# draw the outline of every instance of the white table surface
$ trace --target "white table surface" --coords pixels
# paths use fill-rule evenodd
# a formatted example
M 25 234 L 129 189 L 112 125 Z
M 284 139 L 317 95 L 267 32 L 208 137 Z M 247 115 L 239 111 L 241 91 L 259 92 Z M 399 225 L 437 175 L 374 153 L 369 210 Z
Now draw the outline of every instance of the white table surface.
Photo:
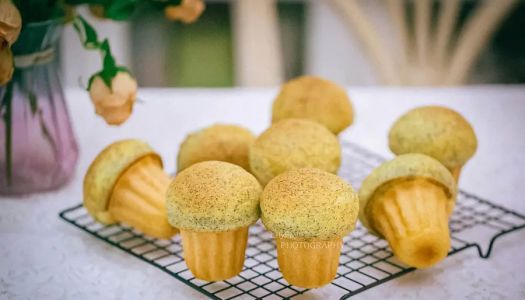
M 103 147 L 119 138 L 140 138 L 149 142 L 162 155 L 168 171 L 174 171 L 176 154 L 179 144 L 187 133 L 215 122 L 239 123 L 259 133 L 269 125 L 271 100 L 276 94 L 277 89 L 140 89 L 139 96 L 144 102 L 136 105 L 134 114 L 124 126 L 111 128 L 95 115 L 86 93 L 79 89 L 69 89 L 66 94 L 80 149 L 80 157 L 76 172 L 70 183 L 59 191 L 18 198 L 0 198 L 0 298 L 5 299 L 161 299 L 204 298 L 201 294 L 161 271 L 83 232 L 58 218 L 58 211 L 81 202 L 82 177 L 90 162 Z M 443 104 L 458 110 L 473 124 L 479 138 L 479 150 L 463 170 L 460 187 L 509 208 L 525 214 L 525 87 L 480 86 L 482 87 L 429 89 L 422 88 L 349 88 L 356 116 L 354 125 L 342 134 L 342 138 L 350 140 L 388 157 L 392 156 L 387 147 L 386 133 L 393 121 L 409 108 L 426 104 Z M 473 248 L 448 258 L 434 268 L 414 272 L 371 289 L 356 297 L 360 299 L 386 298 L 483 299 L 525 299 L 525 230 L 504 236 L 497 242 L 491 258 L 487 260 L 480 259 Z M 317 290 L 311 295 L 302 298 L 333 298 L 329 288 Z

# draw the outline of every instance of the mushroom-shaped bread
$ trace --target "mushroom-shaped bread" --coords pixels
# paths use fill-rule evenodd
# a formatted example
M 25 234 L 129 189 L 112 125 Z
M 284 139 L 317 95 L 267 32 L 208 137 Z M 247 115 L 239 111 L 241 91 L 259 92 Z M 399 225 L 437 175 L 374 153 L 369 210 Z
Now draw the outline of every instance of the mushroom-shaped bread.
M 196 163 L 200 162 L 213 160 L 229 162 L 240 166 L 249 172 L 249 160 L 248 158 L 249 148 L 255 140 L 255 136 L 248 130 L 242 127 L 234 125 L 216 124 L 193 133 L 189 134 L 181 145 L 179 150 L 177 162 L 178 164 L 177 169 L 180 171 Z
M 265 188 L 261 196 L 261 219 L 268 230 L 274 233 L 277 244 L 277 255 L 279 267 L 285 279 L 291 284 L 305 288 L 315 288 L 327 284 L 334 279 L 337 270 L 342 242 L 342 238 L 354 229 L 359 209 L 359 202 L 358 197 L 352 186 L 336 175 L 315 168 L 302 168 L 286 172 L 272 179 Z
M 251 171 L 259 180 L 264 186 L 274 177 L 286 171 L 298 168 L 303 168 L 307 167 L 320 169 L 332 173 L 337 173 L 341 162 L 341 148 L 336 136 L 325 127 L 316 122 L 304 119 L 286 119 L 273 125 L 259 136 L 251 147 L 249 155 Z
M 168 175 L 163 170 L 161 159 L 148 144 L 138 140 L 123 140 L 112 144 L 102 150 L 91 164 L 84 178 L 84 206 L 93 218 L 104 224 L 111 224 L 117 222 L 123 222 L 149 235 L 159 238 L 169 238 L 178 232 L 168 223 L 165 199 L 165 194 L 170 180 Z
M 335 134 L 339 133 L 352 124 L 353 120 L 353 111 L 351 103 L 346 91 L 341 87 L 331 81 L 312 76 L 302 76 L 289 81 L 283 85 L 278 95 L 273 104 L 272 113 L 272 122 L 275 123 L 287 118 L 301 118 L 313 120 L 322 124 Z
M 359 192 L 360 204 L 360 219 L 363 225 L 373 233 L 386 239 L 398 259 L 410 266 L 418 268 L 430 267 L 445 258 L 450 247 L 448 220 L 455 204 L 456 186 L 453 176 L 440 162 L 428 156 L 421 154 L 404 154 L 384 163 L 373 171 L 364 181 Z
M 422 153 L 437 159 L 451 171 L 457 183 L 462 166 L 474 155 L 477 148 L 477 139 L 474 131 L 468 121 L 463 118 L 460 114 L 448 108 L 437 106 L 425 106 L 410 110 L 396 121 L 390 130 L 389 135 L 389 144 L 390 148 L 396 155 L 410 153 Z
M 232 277 L 240 273 L 243 266 L 249 226 L 257 221 L 260 215 L 259 204 L 259 197 L 262 189 L 256 178 L 241 167 L 230 163 L 218 161 L 205 161 L 193 165 L 180 172 L 168 187 L 167 198 L 168 218 L 170 223 L 181 231 L 184 253 L 184 258 L 189 268 L 197 278 L 210 281 L 224 280 Z

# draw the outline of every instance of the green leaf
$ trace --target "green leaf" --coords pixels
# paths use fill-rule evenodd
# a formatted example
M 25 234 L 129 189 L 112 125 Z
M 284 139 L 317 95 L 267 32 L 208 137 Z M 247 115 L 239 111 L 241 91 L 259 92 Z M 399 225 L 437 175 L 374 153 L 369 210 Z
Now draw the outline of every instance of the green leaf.
M 105 6 L 105 16 L 108 18 L 119 21 L 128 19 L 134 12 L 136 7 L 139 2 L 138 0 L 113 0 L 109 2 L 108 0 L 109 4 Z
M 109 43 L 107 39 L 105 39 L 102 43 L 100 49 L 102 50 L 103 54 L 103 68 L 100 72 L 100 75 L 103 80 L 110 89 L 111 89 L 111 82 L 113 78 L 114 78 L 118 71 L 115 61 L 111 53 Z
M 94 28 L 81 16 L 77 15 L 73 21 L 73 25 L 79 36 L 84 47 L 88 49 L 98 49 L 100 46 L 97 34 Z
M 117 67 L 114 59 L 111 53 L 111 51 L 109 43 L 107 39 L 104 39 L 100 46 L 100 50 L 102 51 L 103 59 L 103 69 L 107 69 L 116 70 Z
M 94 4 L 103 5 L 107 3 L 107 0 L 64 0 L 65 3 L 71 5 L 77 5 L 90 4 Z
M 97 73 L 94 74 L 89 78 L 87 87 L 86 91 L 87 89 L 88 93 L 91 88 L 91 86 L 95 78 L 100 75 L 98 71 Z
M 127 68 L 124 66 L 117 66 L 117 73 L 120 72 L 124 72 L 129 74 L 132 75 L 131 71 Z
M 111 90 L 111 82 L 114 77 L 115 76 L 120 72 L 125 72 L 131 75 L 132 74 L 126 67 L 122 66 L 116 66 L 116 72 L 112 75 L 108 72 L 103 70 L 93 74 L 90 78 L 89 77 L 88 84 L 86 90 L 88 91 L 90 90 L 94 80 L 97 76 L 100 76 L 103 80 L 107 87 L 108 86 Z M 109 79 L 109 82 L 105 81 Z
M 98 41 L 97 33 L 93 27 L 87 23 L 85 19 L 78 15 L 74 20 L 74 26 L 85 48 L 90 49 L 95 49 L 100 51 L 102 58 L 102 70 L 92 75 L 89 80 L 87 89 L 89 91 L 95 77 L 100 76 L 107 87 L 112 89 L 111 82 L 118 72 L 124 70 L 128 72 L 126 68 L 117 65 L 115 60 L 111 52 L 110 45 L 108 39 L 105 39 L 101 42 Z M 137 0 L 113 0 L 112 4 L 118 2 L 123 8 L 125 3 L 137 3 Z
M 182 1 L 183 0 L 149 0 L 151 1 L 146 1 L 149 5 L 155 8 L 159 9 L 163 9 L 167 6 L 173 6 L 180 5 Z

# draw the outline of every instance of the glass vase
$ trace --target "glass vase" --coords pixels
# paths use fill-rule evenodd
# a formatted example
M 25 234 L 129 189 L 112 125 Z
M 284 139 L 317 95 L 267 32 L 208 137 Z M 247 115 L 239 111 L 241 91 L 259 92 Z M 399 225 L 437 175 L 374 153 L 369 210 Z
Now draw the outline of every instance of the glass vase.
M 25 194 L 56 189 L 64 185 L 72 176 L 77 162 L 78 150 L 59 78 L 55 52 L 61 29 L 61 22 L 54 20 L 44 22 L 25 24 L 19 38 L 12 48 L 15 59 L 15 70 L 12 80 L 0 89 L 0 194 Z

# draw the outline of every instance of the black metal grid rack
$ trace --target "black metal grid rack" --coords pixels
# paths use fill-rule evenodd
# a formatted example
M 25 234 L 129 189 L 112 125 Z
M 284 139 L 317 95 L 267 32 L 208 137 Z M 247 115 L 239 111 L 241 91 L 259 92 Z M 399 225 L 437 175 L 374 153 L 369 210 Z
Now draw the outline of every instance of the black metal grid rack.
M 285 299 L 310 292 L 308 290 L 289 285 L 282 277 L 277 264 L 275 245 L 271 234 L 259 222 L 250 228 L 245 264 L 242 272 L 237 276 L 229 280 L 217 282 L 208 282 L 196 279 L 188 269 L 184 261 L 181 240 L 179 235 L 170 240 L 160 240 L 146 236 L 123 224 L 104 226 L 94 221 L 87 213 L 84 207 L 80 204 L 60 212 L 61 218 L 96 237 L 162 270 L 207 296 L 213 299 Z M 344 238 L 337 275 L 331 284 L 323 288 L 330 289 L 330 295 L 338 295 L 342 300 L 414 270 L 397 261 L 388 246 L 387 242 L 369 234 L 359 223 L 357 227 L 349 236 Z M 525 216 L 519 214 L 462 191 L 458 195 L 456 207 L 449 223 L 452 235 L 452 245 L 449 256 L 468 248 L 476 248 L 481 258 L 489 257 L 495 240 L 502 235 L 525 227 Z M 340 175 L 349 181 L 357 189 L 372 169 L 380 164 L 385 159 L 357 145 L 343 141 L 343 164 Z M 483 253 L 479 240 L 488 240 L 488 249 Z

